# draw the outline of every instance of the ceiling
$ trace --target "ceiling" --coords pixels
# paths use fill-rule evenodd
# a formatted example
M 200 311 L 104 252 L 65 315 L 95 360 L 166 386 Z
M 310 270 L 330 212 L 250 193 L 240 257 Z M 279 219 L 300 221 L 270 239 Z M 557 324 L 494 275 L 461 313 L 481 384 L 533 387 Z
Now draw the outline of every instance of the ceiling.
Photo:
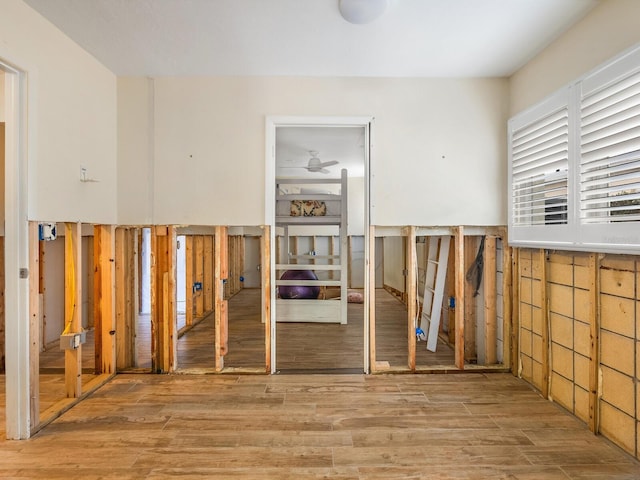
M 121 76 L 234 75 L 433 77 L 504 77 L 512 74 L 597 4 L 601 0 L 390 0 L 390 6 L 382 17 L 367 25 L 357 25 L 346 22 L 339 14 L 338 0 L 24 0 L 116 74 Z

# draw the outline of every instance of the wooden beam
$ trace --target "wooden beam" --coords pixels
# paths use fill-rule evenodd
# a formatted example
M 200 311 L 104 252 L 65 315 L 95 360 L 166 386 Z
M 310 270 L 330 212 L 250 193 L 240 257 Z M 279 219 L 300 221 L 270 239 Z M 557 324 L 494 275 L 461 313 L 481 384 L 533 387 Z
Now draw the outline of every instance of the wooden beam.
M 590 301 L 589 309 L 590 343 L 589 380 L 589 430 L 595 434 L 599 433 L 599 422 L 600 418 L 599 413 L 599 370 L 600 358 L 599 354 L 600 340 L 600 262 L 603 257 L 602 254 L 591 253 L 589 256 L 589 293 Z
M 262 247 L 261 263 L 262 285 L 262 300 L 263 304 L 262 315 L 265 331 L 265 371 L 268 375 L 272 371 L 271 355 L 271 311 L 272 307 L 271 302 L 271 236 L 271 228 L 268 224 L 263 227 L 263 234 L 261 239 Z
M 416 307 L 417 297 L 417 262 L 416 239 L 416 227 L 410 225 L 406 239 L 407 245 L 406 253 L 407 275 L 406 279 L 407 289 L 407 324 L 408 366 L 410 371 L 415 371 L 416 363 L 416 337 L 415 333 L 417 309 Z
M 82 311 L 82 244 L 81 223 L 65 223 L 65 326 L 64 333 L 80 333 L 82 329 L 81 317 Z M 82 344 L 75 348 L 65 350 L 65 389 L 67 398 L 78 398 L 82 393 Z
M 204 238 L 201 234 L 194 237 L 194 254 L 195 264 L 194 268 L 195 274 L 195 281 L 201 285 L 204 289 Z M 195 318 L 202 318 L 204 315 L 204 290 L 202 289 L 195 292 L 195 296 L 194 300 L 195 306 Z
M 369 322 L 369 360 L 370 370 L 373 374 L 377 371 L 376 366 L 376 284 L 375 272 L 376 262 L 376 253 L 375 246 L 376 242 L 375 231 L 375 226 L 371 225 L 369 228 L 369 263 L 368 267 L 369 283 L 370 287 L 369 292 L 369 318 L 364 320 Z
M 227 227 L 219 226 L 215 226 L 214 251 L 215 264 L 214 273 L 214 312 L 215 334 L 215 372 L 221 372 L 224 368 L 224 356 L 227 352 L 227 326 L 228 320 L 225 295 L 224 281 L 228 275 L 228 240 Z
M 455 281 L 456 303 L 455 308 L 456 314 L 455 337 L 455 364 L 458 369 L 464 369 L 465 355 L 465 320 L 464 316 L 465 308 L 465 285 L 464 226 L 455 227 Z
M 120 370 L 133 367 L 135 363 L 135 316 L 131 306 L 131 289 L 135 287 L 135 282 L 130 269 L 132 258 L 131 232 L 126 228 L 116 228 L 115 233 L 115 306 L 116 328 L 116 368 Z
M 465 287 L 464 306 L 465 336 L 465 360 L 469 363 L 477 363 L 477 347 L 476 340 L 477 326 L 476 297 L 474 297 L 475 289 L 475 281 L 472 283 L 466 282 Z M 465 261 L 464 271 L 468 272 L 475 260 L 478 253 L 479 245 L 478 237 L 472 236 L 464 236 L 464 263 Z
M 497 363 L 497 312 L 496 303 L 497 299 L 496 286 L 496 271 L 497 267 L 496 256 L 496 237 L 491 235 L 485 237 L 484 254 L 483 271 L 484 291 L 484 316 L 485 326 L 484 330 L 485 340 L 485 365 L 492 365 Z
M 213 310 L 213 236 L 207 234 L 204 238 L 204 254 L 203 258 L 204 264 L 204 282 L 203 286 L 204 298 L 204 310 L 206 314 Z
M 152 337 L 152 369 L 157 373 L 174 371 L 177 348 L 175 294 L 175 276 L 176 236 L 175 227 L 157 226 L 152 229 L 151 241 L 152 245 L 151 287 Z
M 502 278 L 503 324 L 503 364 L 507 367 L 511 368 L 511 353 L 513 328 L 512 321 L 512 297 L 513 293 L 512 286 L 512 263 L 513 249 L 508 245 L 506 228 L 502 228 L 501 233 L 502 256 L 503 274 Z
M 511 373 L 516 376 L 519 376 L 520 356 L 520 320 L 520 286 L 521 282 L 520 261 L 521 249 L 517 248 L 513 250 L 512 261 L 512 285 L 511 318 L 511 349 L 510 353 L 511 357 L 510 363 L 511 369 Z
M 5 357 L 6 353 L 5 346 L 5 328 L 6 323 L 5 306 L 5 261 L 4 236 L 0 236 L 0 373 L 5 374 Z M 3 125 L 0 125 L 0 132 L 3 131 Z M 2 142 L 0 139 L 0 146 L 2 146 Z M 4 154 L 3 151 L 0 156 Z
M 541 335 L 542 337 L 542 377 L 541 393 L 544 398 L 549 398 L 550 366 L 550 361 L 549 357 L 550 353 L 549 317 L 549 307 L 547 297 L 546 265 L 547 263 L 546 254 L 544 249 L 538 249 L 538 267 L 540 274 L 540 297 L 542 329 Z
M 195 279 L 194 278 L 194 264 L 193 243 L 194 243 L 192 235 L 187 235 L 185 238 L 185 295 L 186 302 L 185 307 L 185 324 L 189 326 L 193 325 L 194 315 L 194 292 L 193 287 Z
M 40 278 L 39 274 L 40 246 L 38 226 L 38 222 L 29 222 L 29 317 L 30 321 L 29 328 L 29 369 L 30 413 L 30 428 L 32 432 L 39 422 L 40 410 L 39 371 L 40 335 L 41 313 L 40 308 Z M 2 317 L 0 323 L 4 323 L 4 248 L 2 248 L 0 271 L 2 272 Z M 2 368 L 4 365 L 4 347 L 0 352 L 2 356 Z M 2 341 L 4 344 L 4 325 L 2 329 Z
M 115 238 L 114 227 L 109 225 L 95 225 L 94 230 L 94 296 L 95 348 L 96 374 L 116 372 L 115 312 L 115 295 L 114 286 L 115 270 L 114 247 Z

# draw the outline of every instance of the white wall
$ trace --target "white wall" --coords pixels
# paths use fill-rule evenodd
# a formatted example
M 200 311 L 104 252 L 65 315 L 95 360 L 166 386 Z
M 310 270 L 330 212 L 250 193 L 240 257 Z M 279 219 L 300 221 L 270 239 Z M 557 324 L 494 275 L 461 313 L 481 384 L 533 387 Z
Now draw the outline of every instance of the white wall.
M 578 23 L 512 76 L 511 81 L 511 95 L 510 116 L 527 108 L 621 52 L 640 42 L 640 2 L 636 0 L 608 0 L 602 2 Z
M 199 77 L 195 78 L 160 78 L 145 86 L 142 79 L 121 79 L 118 84 L 120 98 L 130 98 L 133 112 L 124 116 L 130 129 L 140 133 L 134 138 L 120 136 L 119 152 L 130 152 L 119 164 L 127 163 L 132 171 L 152 173 L 153 201 L 142 206 L 146 196 L 132 188 L 120 188 L 120 218 L 132 223 L 144 223 L 146 212 L 153 211 L 153 223 L 255 225 L 264 224 L 265 116 L 272 115 L 375 116 L 374 151 L 372 161 L 372 223 L 379 225 L 455 225 L 459 224 L 496 225 L 505 223 L 506 210 L 504 197 L 506 150 L 505 126 L 508 112 L 508 82 L 504 79 L 409 79 L 261 77 Z M 137 151 L 148 152 L 150 136 L 153 140 L 153 172 L 147 172 L 150 157 L 131 153 Z M 153 127 L 143 112 L 152 94 Z
M 404 237 L 393 237 L 383 237 L 383 252 L 376 251 L 376 264 L 378 261 L 378 257 L 381 253 L 384 263 L 383 272 L 383 284 L 390 286 L 401 292 L 405 292 L 405 275 L 404 277 L 405 261 Z
M 29 133 L 29 218 L 35 220 L 68 220 L 95 223 L 116 223 L 116 77 L 51 24 L 20 0 L 2 0 L 2 13 L 0 17 L 0 58 L 27 72 L 28 77 Z M 80 165 L 86 166 L 90 177 L 97 179 L 98 183 L 80 183 Z
M 152 136 L 153 122 L 153 81 L 146 78 L 119 77 L 117 81 L 118 87 L 117 101 L 118 111 L 118 174 L 117 178 L 118 186 L 118 224 L 148 225 L 152 223 L 153 217 L 152 207 L 153 203 L 153 140 Z

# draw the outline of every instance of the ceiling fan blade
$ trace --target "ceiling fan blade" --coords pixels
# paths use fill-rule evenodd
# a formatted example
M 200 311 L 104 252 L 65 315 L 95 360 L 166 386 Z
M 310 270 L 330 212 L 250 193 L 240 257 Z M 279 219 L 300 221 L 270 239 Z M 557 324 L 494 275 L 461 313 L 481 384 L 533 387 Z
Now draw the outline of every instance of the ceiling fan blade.
M 321 169 L 322 168 L 335 165 L 339 163 L 338 161 L 329 161 L 325 162 L 322 162 L 320 165 Z
M 324 168 L 319 169 L 321 170 L 316 170 L 319 171 L 321 173 L 326 174 L 330 173 L 330 171 Z

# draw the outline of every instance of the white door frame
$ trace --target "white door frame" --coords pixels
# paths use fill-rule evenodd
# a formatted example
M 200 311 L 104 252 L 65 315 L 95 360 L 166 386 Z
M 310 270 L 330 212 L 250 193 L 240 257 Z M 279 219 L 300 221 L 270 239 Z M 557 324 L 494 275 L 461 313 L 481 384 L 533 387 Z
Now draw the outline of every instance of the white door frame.
M 276 373 L 276 302 L 275 273 L 276 254 L 275 249 L 275 183 L 276 161 L 276 128 L 290 126 L 325 127 L 348 126 L 363 127 L 365 131 L 365 195 L 364 202 L 365 206 L 364 233 L 365 253 L 364 264 L 365 268 L 364 281 L 364 332 L 363 373 L 370 373 L 369 350 L 369 305 L 370 279 L 368 274 L 369 256 L 370 196 L 370 170 L 373 122 L 374 116 L 267 116 L 266 121 L 265 137 L 266 141 L 265 158 L 265 224 L 271 226 L 271 308 L 270 322 L 271 342 L 271 373 Z
M 5 142 L 5 222 L 4 226 L 5 244 L 5 289 L 6 407 L 6 438 L 11 439 L 29 439 L 31 423 L 36 424 L 38 419 L 31 420 L 30 399 L 30 382 L 38 382 L 38 378 L 31 378 L 30 369 L 29 274 L 39 273 L 28 271 L 29 261 L 29 249 L 27 177 L 27 88 L 26 73 L 0 59 L 0 68 L 5 74 Z

